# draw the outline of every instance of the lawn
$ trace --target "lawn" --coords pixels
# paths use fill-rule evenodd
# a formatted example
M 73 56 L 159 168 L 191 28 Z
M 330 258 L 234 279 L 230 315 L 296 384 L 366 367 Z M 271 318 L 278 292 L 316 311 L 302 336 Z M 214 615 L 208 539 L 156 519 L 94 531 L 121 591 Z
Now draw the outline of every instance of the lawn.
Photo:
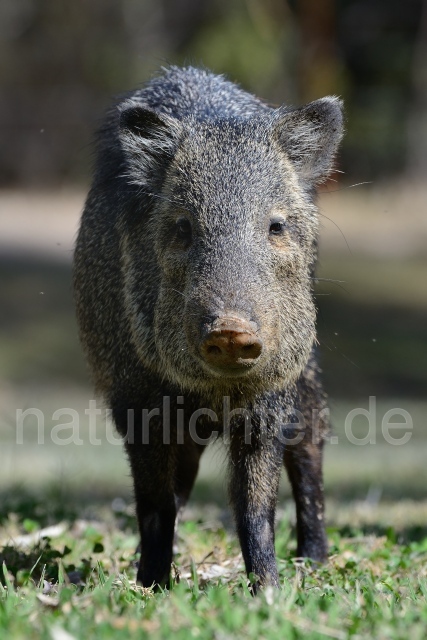
M 115 512 L 101 508 L 92 511 L 91 518 L 63 521 L 42 531 L 36 514 L 44 511 L 43 504 L 27 503 L 18 515 L 11 514 L 3 523 L 2 536 L 10 539 L 0 554 L 3 564 L 0 592 L 0 636 L 11 638 L 50 638 L 57 640 L 88 638 L 234 638 L 299 638 L 310 639 L 331 638 L 424 639 L 427 620 L 427 538 L 410 540 L 390 526 L 382 533 L 365 533 L 363 522 L 329 528 L 330 562 L 321 568 L 294 561 L 294 545 L 288 513 L 281 510 L 276 543 L 282 588 L 280 592 L 267 589 L 255 599 L 249 593 L 235 536 L 215 517 L 206 518 L 209 510 L 204 507 L 197 518 L 194 508 L 178 528 L 178 548 L 169 589 L 156 594 L 135 584 L 135 551 L 137 540 L 130 508 L 116 500 Z M 405 522 L 414 515 L 408 503 Z M 425 502 L 421 510 L 427 515 Z
M 326 447 L 325 478 L 330 559 L 322 568 L 295 561 L 295 515 L 287 481 L 283 479 L 278 509 L 276 545 L 282 586 L 280 593 L 267 590 L 255 599 L 250 594 L 225 497 L 225 450 L 219 443 L 207 452 L 195 490 L 178 529 L 177 550 L 170 589 L 158 594 L 135 585 L 137 536 L 130 481 L 121 447 L 111 439 L 114 434 L 98 424 L 97 435 L 102 442 L 97 446 L 89 445 L 87 423 L 81 422 L 82 445 L 59 446 L 52 443 L 53 411 L 67 402 L 83 417 L 89 391 L 46 392 L 31 390 L 26 392 L 26 407 L 40 406 L 46 418 L 43 444 L 37 442 L 36 422 L 29 416 L 22 443 L 17 443 L 10 417 L 16 401 L 9 397 L 10 411 L 4 413 L 0 428 L 1 441 L 0 546 L 1 581 L 0 592 L 0 638 L 51 638 L 55 640 L 120 637 L 183 638 L 333 638 L 424 639 L 427 626 L 427 516 L 424 418 L 427 405 L 418 401 L 381 400 L 376 407 L 375 444 L 360 445 L 348 440 L 343 425 L 346 414 L 356 406 L 368 408 L 367 402 L 332 402 L 335 440 Z M 404 407 L 414 420 L 410 440 L 399 446 L 387 442 L 378 426 L 385 412 L 396 406 Z M 354 420 L 353 439 L 363 439 L 368 431 L 365 417 Z

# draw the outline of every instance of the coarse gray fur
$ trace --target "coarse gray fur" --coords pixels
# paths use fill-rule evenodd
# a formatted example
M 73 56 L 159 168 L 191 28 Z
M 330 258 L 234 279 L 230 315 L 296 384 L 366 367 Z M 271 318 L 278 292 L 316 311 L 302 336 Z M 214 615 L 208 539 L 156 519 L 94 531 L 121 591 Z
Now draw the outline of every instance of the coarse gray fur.
M 74 272 L 75 294 L 81 337 L 97 387 L 113 410 L 119 432 L 126 436 L 125 411 L 162 406 L 162 397 L 182 395 L 188 408 L 212 407 L 222 418 L 223 397 L 230 397 L 232 407 L 245 407 L 252 412 L 256 444 L 248 449 L 237 434 L 231 434 L 231 498 L 247 569 L 258 574 L 260 584 L 278 583 L 271 546 L 274 535 L 274 507 L 281 462 L 284 458 L 297 503 L 299 552 L 320 559 L 325 556 L 321 475 L 321 448 L 328 424 L 321 420 L 318 434 L 313 437 L 312 409 L 323 410 L 325 403 L 314 352 L 316 316 L 312 290 L 318 231 L 318 214 L 315 202 L 316 185 L 329 175 L 343 130 L 341 103 L 336 97 L 323 98 L 300 108 L 281 107 L 275 110 L 222 77 L 200 69 L 171 67 L 111 108 L 99 133 L 96 170 L 84 211 L 75 252 Z M 153 507 L 143 506 L 155 500 L 145 485 L 158 483 L 156 500 L 171 505 L 170 495 L 181 498 L 177 489 L 181 455 L 150 443 L 150 454 L 127 445 L 134 479 L 142 546 L 154 544 L 146 531 L 149 511 L 153 523 Z M 255 334 L 263 350 L 254 364 L 243 371 L 218 371 L 201 357 L 200 343 L 220 318 L 238 317 Z M 276 443 L 277 431 L 290 422 L 296 408 L 306 416 L 305 441 L 292 449 Z M 144 583 L 164 581 L 169 559 L 161 569 L 144 568 L 144 549 L 138 578 Z M 179 236 L 182 219 L 191 231 L 191 236 Z M 268 447 L 262 439 L 263 430 L 271 435 Z M 195 478 L 181 494 L 184 502 Z M 266 520 L 264 527 L 253 524 Z

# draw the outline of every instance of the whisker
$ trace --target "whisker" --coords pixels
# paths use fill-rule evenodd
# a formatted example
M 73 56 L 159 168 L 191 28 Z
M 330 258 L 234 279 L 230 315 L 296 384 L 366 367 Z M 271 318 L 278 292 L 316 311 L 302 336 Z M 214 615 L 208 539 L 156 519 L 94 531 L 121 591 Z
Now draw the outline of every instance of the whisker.
M 341 234 L 351 255 L 353 255 L 351 249 L 347 240 L 343 232 L 337 223 L 327 216 L 320 211 L 319 210 L 319 214 L 324 217 L 335 225 Z
M 321 193 L 323 194 L 328 194 L 338 192 L 349 189 L 359 186 L 370 184 L 374 184 L 373 183 L 372 181 L 367 181 L 365 182 L 355 183 L 355 184 L 344 187 L 338 189 L 330 190 L 326 190 Z
M 332 347 L 328 344 L 324 337 L 323 336 L 322 340 L 318 340 L 319 345 L 325 347 L 330 351 L 335 351 L 342 357 L 355 367 L 360 369 L 360 366 L 358 365 L 345 355 L 337 346 L 334 342 L 332 338 L 331 337 Z
M 182 203 L 167 197 L 161 194 L 157 194 L 152 192 L 148 194 L 152 197 L 169 203 L 175 207 L 188 213 L 194 216 L 194 212 L 189 209 L 182 204 Z
M 329 194 L 353 188 L 364 185 L 373 184 L 373 181 L 365 181 L 363 182 L 357 183 L 343 187 L 338 189 L 330 190 L 326 190 L 321 193 L 323 194 Z M 320 211 L 319 212 L 320 214 L 334 224 L 338 229 L 343 237 L 349 251 L 351 255 L 353 255 L 348 242 L 344 234 L 338 224 L 331 219 Z
M 318 281 L 319 282 L 329 282 L 332 284 L 334 284 L 350 295 L 350 293 L 346 288 L 342 286 L 342 282 L 343 283 L 347 282 L 333 279 L 323 278 L 317 278 L 313 277 L 315 278 L 311 278 L 314 282 Z M 322 294 L 317 294 L 320 295 Z
M 175 292 L 182 296 L 183 297 L 185 298 L 183 299 L 188 299 L 188 296 L 187 296 L 182 292 L 171 287 L 170 289 Z
M 181 206 L 176 202 L 171 199 L 161 194 L 150 193 L 149 195 L 154 198 L 167 202 L 173 205 L 174 206 Z
M 332 348 L 322 339 L 321 341 L 317 336 L 317 345 L 322 347 L 326 347 L 329 351 L 332 351 Z

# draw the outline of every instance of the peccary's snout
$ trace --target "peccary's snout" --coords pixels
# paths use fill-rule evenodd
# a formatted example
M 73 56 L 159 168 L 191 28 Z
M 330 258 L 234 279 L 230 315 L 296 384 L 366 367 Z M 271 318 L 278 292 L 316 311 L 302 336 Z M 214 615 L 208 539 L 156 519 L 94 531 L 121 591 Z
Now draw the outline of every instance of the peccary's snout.
M 256 363 L 262 352 L 263 345 L 261 340 L 256 334 L 256 323 L 250 323 L 240 318 L 230 317 L 224 318 L 218 318 L 204 335 L 200 347 L 200 352 L 203 359 L 211 367 L 225 371 L 232 370 L 236 372 L 250 368 Z

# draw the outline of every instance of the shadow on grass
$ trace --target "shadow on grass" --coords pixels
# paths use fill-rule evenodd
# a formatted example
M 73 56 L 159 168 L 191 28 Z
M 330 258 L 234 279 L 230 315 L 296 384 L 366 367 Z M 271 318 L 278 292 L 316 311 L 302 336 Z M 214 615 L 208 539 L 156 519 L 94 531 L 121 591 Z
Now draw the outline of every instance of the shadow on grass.
M 363 525 L 357 526 L 343 525 L 339 527 L 331 527 L 330 530 L 338 533 L 341 538 L 357 539 L 362 536 L 386 537 L 391 543 L 408 545 L 412 542 L 418 542 L 427 539 L 427 522 L 425 525 L 413 524 L 405 527 L 381 524 L 372 524 L 364 523 Z
M 370 299 L 362 302 L 341 289 L 326 283 L 320 293 L 327 291 L 327 297 L 318 297 L 320 348 L 327 390 L 331 396 L 342 397 L 373 395 L 424 397 L 427 381 L 427 371 L 424 364 L 427 358 L 427 343 L 425 335 L 425 308 L 403 307 L 389 299 L 377 304 Z M 2 291 L 0 314 L 0 347 L 6 355 L 0 367 L 0 374 L 17 383 L 61 378 L 71 382 L 87 382 L 87 375 L 81 350 L 78 342 L 71 283 L 71 264 L 28 256 L 0 255 L 0 287 Z M 362 281 L 367 268 L 367 257 L 360 257 L 352 267 L 355 278 L 359 275 Z
M 111 487 L 105 490 L 65 488 L 52 483 L 39 490 L 31 491 L 26 488 L 16 485 L 0 493 L 0 527 L 12 513 L 19 523 L 31 522 L 42 528 L 64 521 L 71 523 L 79 519 L 109 521 L 122 530 L 137 531 L 133 495 L 120 495 Z M 362 483 L 358 485 L 340 486 L 340 490 L 327 492 L 327 499 L 332 501 L 334 507 L 327 514 L 328 521 L 333 527 L 336 516 L 345 511 L 351 521 L 354 513 L 361 508 L 370 512 L 370 521 L 354 525 L 349 523 L 338 527 L 341 536 L 368 535 L 385 535 L 390 538 L 390 531 L 394 531 L 397 539 L 401 541 L 419 540 L 427 536 L 427 522 L 410 522 L 417 510 L 417 504 L 422 505 L 423 511 L 427 511 L 425 504 L 425 496 L 420 491 L 410 494 L 399 493 L 396 487 L 385 487 L 381 495 L 381 501 L 376 504 L 369 501 L 369 487 Z M 226 491 L 223 486 L 210 482 L 198 481 L 188 505 L 188 512 L 196 519 L 202 521 L 209 518 L 210 511 L 222 520 L 223 526 L 227 529 L 233 529 L 232 517 L 228 508 Z M 411 518 L 407 519 L 401 515 L 394 521 L 394 515 L 387 513 L 387 504 L 395 507 L 411 505 Z M 278 508 L 294 503 L 290 494 L 286 489 L 280 491 Z M 377 511 L 379 518 L 374 518 Z

